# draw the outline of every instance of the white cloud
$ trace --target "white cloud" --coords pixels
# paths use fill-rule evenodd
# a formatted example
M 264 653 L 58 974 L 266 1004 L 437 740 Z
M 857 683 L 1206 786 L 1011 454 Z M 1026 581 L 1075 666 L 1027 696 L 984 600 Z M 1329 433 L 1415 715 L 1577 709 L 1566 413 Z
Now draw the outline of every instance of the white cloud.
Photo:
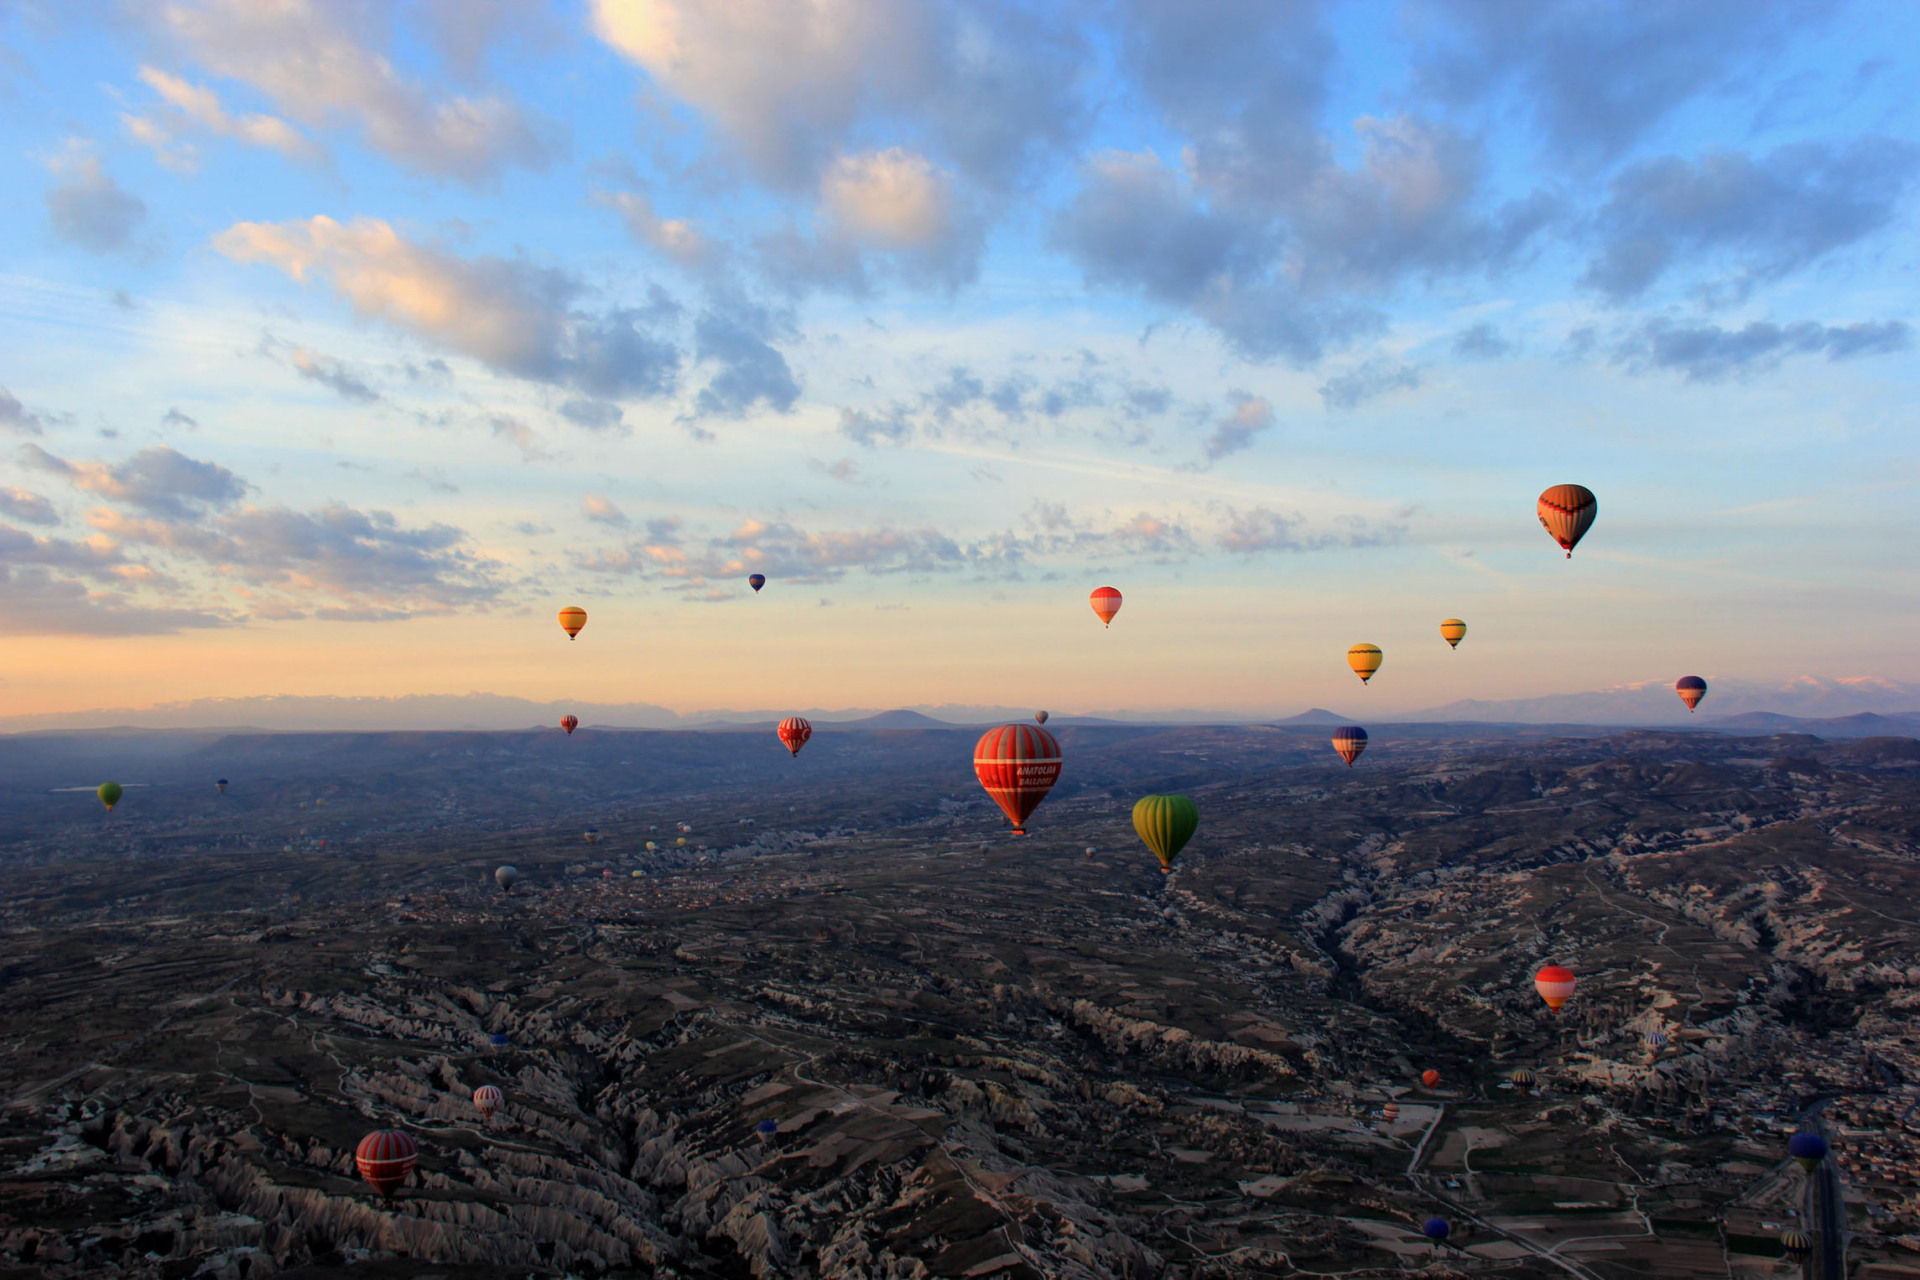
M 258 113 L 234 116 L 224 108 L 216 91 L 152 67 L 142 67 L 139 78 L 153 89 L 169 112 L 169 117 L 122 115 L 123 120 L 134 137 L 152 147 L 161 161 L 175 168 L 189 167 L 194 159 L 191 145 L 176 142 L 184 126 L 195 126 L 213 134 L 280 151 L 290 157 L 305 161 L 317 160 L 325 153 L 315 144 L 279 117 Z

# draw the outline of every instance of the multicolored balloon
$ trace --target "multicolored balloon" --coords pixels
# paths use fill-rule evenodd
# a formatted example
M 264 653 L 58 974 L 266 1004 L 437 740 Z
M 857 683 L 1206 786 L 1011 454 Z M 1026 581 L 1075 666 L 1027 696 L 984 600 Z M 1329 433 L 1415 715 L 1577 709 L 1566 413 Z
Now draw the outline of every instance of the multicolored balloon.
M 1367 683 L 1383 664 L 1383 654 L 1379 646 L 1369 643 L 1357 643 L 1350 647 L 1347 656 L 1350 668 L 1362 679 L 1363 684 Z
M 215 785 L 217 792 L 221 794 L 225 794 L 230 784 L 228 780 L 224 778 L 216 779 Z
M 1173 861 L 1197 831 L 1199 816 L 1197 807 L 1190 798 L 1178 795 L 1149 795 L 1136 802 L 1132 814 L 1133 825 L 1139 837 L 1160 861 L 1163 874 L 1170 874 Z
M 1804 1262 L 1813 1252 L 1813 1239 L 1807 1232 L 1798 1228 L 1789 1228 L 1781 1233 L 1780 1240 L 1782 1247 L 1786 1254 L 1797 1262 Z
M 749 574 L 748 581 L 750 586 L 755 593 L 759 592 L 765 584 L 767 580 L 764 574 L 757 573 Z
M 1541 524 L 1570 558 L 1574 548 L 1593 524 L 1597 511 L 1597 501 L 1592 491 L 1578 484 L 1561 484 L 1548 487 L 1537 500 L 1537 514 Z
M 357 1146 L 355 1156 L 356 1165 L 361 1176 L 382 1198 L 390 1198 L 413 1171 L 418 1162 L 418 1147 L 412 1136 L 400 1130 L 384 1129 L 366 1135 Z
M 600 842 L 600 834 L 597 829 L 585 829 L 583 835 L 584 841 L 590 845 L 594 845 Z
M 112 811 L 115 806 L 124 794 L 121 784 L 110 781 L 99 785 L 96 792 L 98 798 L 108 811 Z
M 1535 1073 L 1525 1067 L 1516 1069 L 1510 1073 L 1509 1080 L 1516 1089 L 1524 1094 L 1530 1092 L 1536 1082 Z
M 576 637 L 587 623 L 587 612 L 578 606 L 569 606 L 559 611 L 558 616 L 559 623 L 568 635 L 570 640 Z
M 1650 1051 L 1657 1052 L 1668 1043 L 1668 1035 L 1662 1030 L 1656 1029 L 1646 1033 L 1643 1037 L 1643 1043 Z
M 1807 1174 L 1812 1174 L 1829 1153 L 1828 1145 L 1823 1137 L 1811 1131 L 1803 1131 L 1791 1135 L 1788 1144 L 1788 1154 Z
M 1356 759 L 1365 751 L 1369 740 L 1367 730 L 1358 726 L 1345 726 L 1335 730 L 1331 739 L 1332 747 L 1351 767 Z
M 1062 767 L 1062 754 L 1057 740 L 1041 726 L 1024 724 L 1009 724 L 987 731 L 975 745 L 973 761 L 978 781 L 1011 821 L 1014 835 L 1026 835 L 1025 822 L 1056 783 Z
M 562 717 L 560 721 L 560 727 L 562 727 L 566 734 L 570 736 L 578 726 L 579 722 L 577 717 L 571 714 L 567 714 Z
M 1117 589 L 1107 586 L 1096 588 L 1090 595 L 1090 603 L 1093 610 L 1107 627 L 1120 610 L 1122 602 L 1122 594 Z
M 1536 989 L 1549 1008 L 1556 1013 L 1573 997 L 1577 983 L 1576 975 L 1560 965 L 1546 965 L 1536 973 L 1535 980 Z
M 1697 676 L 1684 676 L 1677 681 L 1675 688 L 1677 694 L 1691 712 L 1707 694 L 1708 686 L 1705 680 Z
M 1457 618 L 1449 618 L 1442 621 L 1440 625 L 1440 633 L 1452 648 L 1456 648 L 1467 632 L 1467 626 L 1464 621 Z
M 1420 1079 L 1423 1087 L 1430 1091 L 1434 1089 L 1442 1080 L 1441 1072 L 1430 1068 L 1422 1072 Z
M 504 1092 L 495 1085 L 488 1084 L 477 1087 L 473 1093 L 473 1103 L 483 1118 L 489 1120 L 504 1103 Z
M 810 739 L 812 732 L 811 725 L 806 719 L 797 716 L 786 718 L 779 722 L 776 731 L 779 740 L 789 749 L 792 756 L 796 757 L 801 749 Z
M 1389 1102 L 1382 1109 L 1381 1115 L 1384 1122 L 1388 1124 L 1393 1124 L 1397 1122 L 1400 1116 L 1400 1109 L 1397 1103 Z

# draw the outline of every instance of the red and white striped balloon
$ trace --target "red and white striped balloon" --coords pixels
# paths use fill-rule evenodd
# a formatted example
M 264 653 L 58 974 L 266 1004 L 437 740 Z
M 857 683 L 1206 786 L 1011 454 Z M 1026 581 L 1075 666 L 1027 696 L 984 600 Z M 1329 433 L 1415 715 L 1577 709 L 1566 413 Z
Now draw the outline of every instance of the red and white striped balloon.
M 490 1119 L 504 1103 L 504 1092 L 495 1085 L 481 1085 L 473 1091 L 473 1103 L 484 1119 Z
M 810 723 L 803 718 L 795 716 L 784 719 L 779 723 L 776 731 L 779 739 L 795 757 L 810 738 L 812 731 Z
M 418 1159 L 418 1147 L 411 1135 L 399 1130 L 383 1129 L 366 1135 L 357 1146 L 355 1158 L 357 1168 L 363 1179 L 383 1197 L 390 1198 L 416 1167 Z

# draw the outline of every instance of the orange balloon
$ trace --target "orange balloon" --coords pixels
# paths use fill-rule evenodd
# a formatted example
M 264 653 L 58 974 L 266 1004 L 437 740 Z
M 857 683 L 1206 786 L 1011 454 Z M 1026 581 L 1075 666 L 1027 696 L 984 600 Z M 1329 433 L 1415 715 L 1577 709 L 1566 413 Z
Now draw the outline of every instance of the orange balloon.
M 1590 489 L 1574 484 L 1558 484 L 1550 487 L 1541 494 L 1537 502 L 1537 514 L 1541 524 L 1564 550 L 1569 560 L 1574 548 L 1591 526 L 1597 514 L 1597 499 Z
M 587 612 L 578 606 L 570 606 L 559 611 L 558 616 L 559 623 L 571 639 L 575 638 L 587 623 Z
M 1090 595 L 1090 603 L 1093 610 L 1108 627 L 1122 605 L 1122 594 L 1115 588 L 1104 586 L 1094 590 Z
M 1558 965 L 1546 965 L 1537 972 L 1535 980 L 1536 989 L 1551 1010 L 1557 1012 L 1573 997 L 1577 983 L 1576 976 L 1569 970 Z

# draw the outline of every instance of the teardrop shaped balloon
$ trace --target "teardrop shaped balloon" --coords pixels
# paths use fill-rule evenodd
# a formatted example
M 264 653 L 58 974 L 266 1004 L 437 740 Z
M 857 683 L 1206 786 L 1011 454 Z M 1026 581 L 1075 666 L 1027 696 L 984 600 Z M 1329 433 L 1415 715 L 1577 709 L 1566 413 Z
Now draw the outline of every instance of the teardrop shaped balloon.
M 1331 741 L 1334 750 L 1345 760 L 1349 767 L 1366 749 L 1368 742 L 1368 733 L 1364 728 L 1357 726 L 1345 726 L 1336 730 L 1332 736 Z
M 1537 514 L 1541 524 L 1571 558 L 1572 551 L 1594 522 L 1597 511 L 1597 500 L 1591 490 L 1576 484 L 1560 484 L 1548 487 L 1537 500 Z
M 1109 586 L 1096 588 L 1090 595 L 1090 603 L 1093 610 L 1108 627 L 1121 608 L 1122 596 L 1118 590 Z
M 765 575 L 757 572 L 749 575 L 748 580 L 750 586 L 755 593 L 758 593 L 766 583 L 766 579 Z
M 1557 1012 L 1573 997 L 1577 983 L 1576 975 L 1562 966 L 1550 964 L 1541 968 L 1536 974 L 1535 980 L 1536 990 L 1552 1011 Z
M 1696 676 L 1684 676 L 1677 681 L 1675 687 L 1678 697 L 1686 704 L 1691 712 L 1708 693 L 1708 686 L 1705 680 Z
M 1780 1234 L 1780 1242 L 1785 1253 L 1796 1262 L 1804 1262 L 1813 1252 L 1813 1239 L 1807 1232 L 1798 1228 L 1789 1228 Z
M 501 865 L 494 873 L 494 878 L 498 886 L 507 893 L 511 893 L 514 885 L 520 878 L 520 874 L 513 865 Z
M 571 639 L 575 638 L 587 623 L 587 612 L 578 606 L 569 606 L 559 611 L 558 616 L 559 623 Z
M 490 1119 L 504 1103 L 504 1092 L 495 1085 L 487 1084 L 474 1089 L 473 1098 L 474 1105 L 484 1119 Z
M 1449 618 L 1442 621 L 1440 625 L 1440 633 L 1452 648 L 1456 648 L 1467 632 L 1467 626 L 1462 620 L 1455 618 Z
M 1362 680 L 1363 684 L 1369 682 L 1372 675 L 1378 671 L 1383 661 L 1383 654 L 1378 646 L 1368 643 L 1357 643 L 1349 649 L 1347 657 L 1350 667 Z
M 1173 860 L 1190 840 L 1197 830 L 1199 819 L 1197 807 L 1190 798 L 1178 795 L 1150 795 L 1137 800 L 1132 813 L 1133 825 L 1139 837 L 1161 862 L 1163 874 L 1170 873 Z
M 122 797 L 124 791 L 120 783 L 109 781 L 99 785 L 96 792 L 99 799 L 108 811 L 111 811 Z
M 228 780 L 224 778 L 216 779 L 215 785 L 217 790 L 220 794 L 225 794 L 230 784 Z
M 577 717 L 571 714 L 567 714 L 562 717 L 560 721 L 560 725 L 567 735 L 571 735 L 578 726 L 579 721 Z
M 418 1147 L 412 1136 L 399 1130 L 383 1129 L 366 1135 L 358 1145 L 355 1155 L 356 1165 L 362 1177 L 382 1198 L 391 1198 L 415 1168 L 418 1160 Z
M 1040 726 L 1022 723 L 1005 725 L 990 730 L 977 741 L 973 761 L 978 781 L 1011 821 L 1014 834 L 1025 835 L 1025 822 L 1056 783 L 1062 767 L 1061 749 L 1054 736 Z
M 809 721 L 797 716 L 783 719 L 777 727 L 776 733 L 780 741 L 789 749 L 792 756 L 797 757 L 800 750 L 810 739 L 812 731 Z
M 1383 1106 L 1381 1114 L 1383 1121 L 1389 1124 L 1396 1123 L 1400 1116 L 1400 1109 L 1397 1103 L 1389 1102 Z
M 1422 1072 L 1420 1079 L 1423 1087 L 1430 1091 L 1434 1089 L 1441 1081 L 1442 1077 L 1440 1072 L 1435 1069 L 1430 1068 Z
M 1530 1091 L 1536 1082 L 1536 1074 L 1528 1068 L 1517 1068 L 1510 1073 L 1509 1081 L 1517 1090 L 1524 1094 Z
M 1788 1140 L 1788 1153 L 1807 1173 L 1812 1174 L 1829 1153 L 1828 1144 L 1820 1134 L 1808 1130 L 1794 1133 Z
M 1043 709 L 1035 712 L 1034 717 L 1036 723 L 1043 725 L 1049 720 L 1049 712 Z
M 1445 1219 L 1438 1217 L 1431 1217 L 1423 1223 L 1422 1230 L 1423 1235 L 1431 1241 L 1438 1243 L 1446 1242 L 1450 1234 L 1450 1225 Z

